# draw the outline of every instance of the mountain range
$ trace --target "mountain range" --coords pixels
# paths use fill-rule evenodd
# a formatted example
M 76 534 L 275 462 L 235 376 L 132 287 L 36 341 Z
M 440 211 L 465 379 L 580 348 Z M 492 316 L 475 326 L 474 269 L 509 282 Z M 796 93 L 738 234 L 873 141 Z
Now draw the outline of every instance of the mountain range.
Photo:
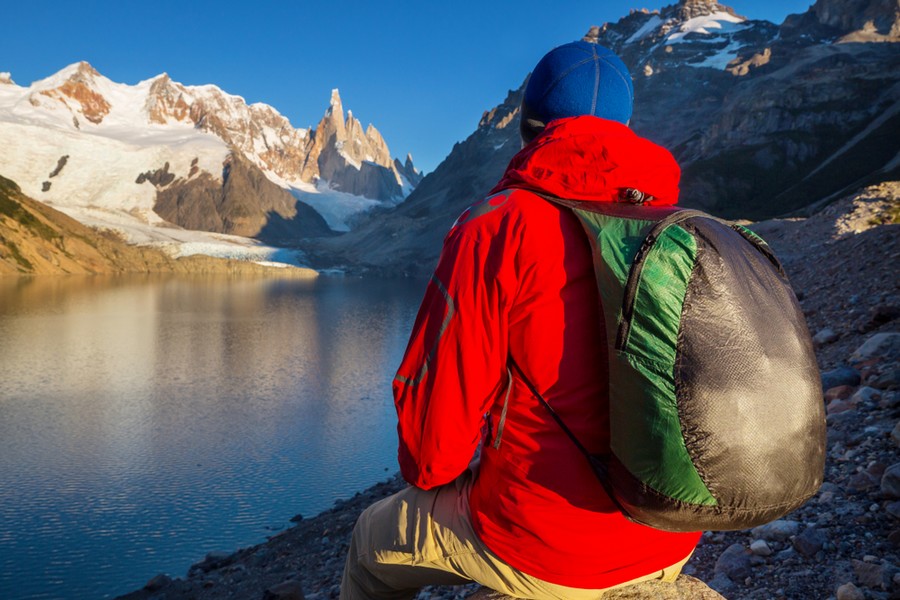
M 261 103 L 251 104 L 212 85 L 188 86 L 172 81 L 166 73 L 131 86 L 113 82 L 82 61 L 26 87 L 17 86 L 8 73 L 0 76 L 0 166 L 4 175 L 16 181 L 28 195 L 64 211 L 84 223 L 114 228 L 154 231 L 145 227 L 165 223 L 189 229 L 253 237 L 276 245 L 291 245 L 299 238 L 327 235 L 346 227 L 343 220 L 360 209 L 400 203 L 422 177 L 408 156 L 405 162 L 393 159 L 381 133 L 371 123 L 366 129 L 349 111 L 346 118 L 338 90 L 333 90 L 327 110 L 316 128 L 298 129 L 272 107 Z
M 742 17 L 729 7 L 712 0 L 684 0 L 657 11 L 635 10 L 617 22 L 589 27 L 583 39 L 614 49 L 629 67 L 635 83 L 634 131 L 670 149 L 682 167 L 681 202 L 729 218 L 761 219 L 809 209 L 862 186 L 900 178 L 900 9 L 896 0 L 817 0 L 806 13 L 788 16 L 782 25 Z M 346 266 L 357 270 L 425 275 L 434 267 L 444 234 L 458 214 L 492 188 L 519 147 L 518 108 L 524 88 L 524 81 L 493 109 L 485 112 L 475 132 L 453 148 L 446 160 L 427 176 L 405 202 L 390 210 L 370 213 L 353 231 L 338 238 L 317 240 L 306 245 L 322 265 Z
M 458 214 L 492 188 L 519 147 L 518 111 L 527 76 L 495 107 L 484 112 L 475 132 L 451 149 L 446 159 L 424 179 L 410 160 L 393 159 L 379 131 L 345 112 L 337 89 L 316 128 L 296 129 L 270 105 L 248 103 L 213 86 L 184 86 L 164 74 L 131 86 L 112 82 L 83 62 L 24 88 L 14 84 L 8 74 L 0 74 L 0 174 L 18 182 L 23 192 L 89 225 L 114 229 L 133 242 L 165 245 L 180 228 L 250 237 L 270 244 L 302 249 L 302 259 L 316 267 L 388 274 L 426 275 L 434 267 L 444 234 Z M 681 202 L 729 218 L 757 219 L 807 212 L 855 189 L 900 177 L 900 10 L 897 0 L 818 0 L 803 14 L 789 15 L 781 25 L 745 17 L 715 0 L 682 0 L 656 11 L 636 10 L 615 22 L 587 27 L 583 39 L 612 48 L 630 68 L 635 85 L 634 131 L 670 149 L 682 167 Z

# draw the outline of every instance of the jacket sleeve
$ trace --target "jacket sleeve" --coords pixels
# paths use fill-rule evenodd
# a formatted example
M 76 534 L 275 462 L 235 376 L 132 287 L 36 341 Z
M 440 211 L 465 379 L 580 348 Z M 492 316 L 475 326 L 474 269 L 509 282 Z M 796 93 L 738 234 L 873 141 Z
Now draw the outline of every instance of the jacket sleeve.
M 394 400 L 398 415 L 399 459 L 402 475 L 410 484 L 427 489 L 453 481 L 468 465 L 479 443 L 485 416 L 492 402 L 505 387 L 507 374 L 505 366 L 508 342 L 506 296 L 503 290 L 502 259 L 504 252 L 498 252 L 497 241 L 482 235 L 482 244 L 457 226 L 448 233 L 438 265 L 429 283 L 413 329 L 405 355 L 393 383 Z

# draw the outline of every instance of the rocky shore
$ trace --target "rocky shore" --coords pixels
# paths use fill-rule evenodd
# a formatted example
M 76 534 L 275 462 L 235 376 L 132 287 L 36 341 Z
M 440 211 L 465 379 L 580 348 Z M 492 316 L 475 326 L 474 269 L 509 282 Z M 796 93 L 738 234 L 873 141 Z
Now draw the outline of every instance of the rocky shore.
M 787 599 L 884 600 L 900 598 L 900 334 L 900 183 L 885 183 L 835 203 L 811 218 L 767 221 L 753 226 L 773 247 L 783 261 L 799 298 L 815 341 L 822 375 L 828 427 L 828 447 L 825 482 L 818 494 L 798 510 L 778 521 L 749 531 L 706 533 L 684 573 L 703 581 L 728 599 Z M 398 490 L 404 484 L 396 475 L 310 519 L 295 518 L 297 524 L 260 545 L 230 553 L 211 553 L 179 579 L 158 575 L 141 589 L 121 597 L 129 599 L 321 599 L 336 598 L 350 533 L 358 513 L 371 503 Z M 478 589 L 475 585 L 452 588 L 425 588 L 418 599 L 465 599 Z

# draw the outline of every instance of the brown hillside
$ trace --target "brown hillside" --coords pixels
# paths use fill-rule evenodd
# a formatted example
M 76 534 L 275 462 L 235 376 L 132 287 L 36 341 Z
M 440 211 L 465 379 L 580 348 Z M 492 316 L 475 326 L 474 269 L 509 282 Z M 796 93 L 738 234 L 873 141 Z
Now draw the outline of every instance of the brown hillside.
M 49 207 L 25 196 L 15 182 L 0 176 L 0 276 L 21 274 L 102 274 L 166 272 L 275 275 L 285 277 L 314 277 L 317 273 L 308 269 L 267 267 L 253 263 L 199 256 L 174 259 L 157 249 L 127 245 L 111 233 L 100 233 Z

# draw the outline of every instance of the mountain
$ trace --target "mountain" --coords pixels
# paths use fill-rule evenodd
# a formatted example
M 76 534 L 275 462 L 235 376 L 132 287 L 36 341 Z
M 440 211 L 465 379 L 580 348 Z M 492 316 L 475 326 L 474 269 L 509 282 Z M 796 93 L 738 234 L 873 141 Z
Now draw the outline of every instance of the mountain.
M 12 274 L 96 274 L 176 272 L 185 273 L 259 275 L 308 278 L 317 274 L 309 269 L 274 267 L 245 261 L 217 259 L 206 256 L 191 256 L 175 259 L 159 249 L 129 245 L 110 232 L 100 232 L 86 226 L 42 203 L 27 197 L 15 182 L 0 176 L 0 276 Z
M 444 234 L 463 209 L 480 197 L 496 183 L 509 161 L 522 146 L 518 136 L 518 112 L 523 92 L 522 88 L 510 92 L 502 104 L 483 114 L 478 127 L 465 141 L 455 144 L 448 156 L 433 172 L 424 177 L 405 202 L 392 209 L 372 211 L 351 231 L 336 238 L 309 240 L 304 244 L 305 250 L 319 266 L 399 274 L 424 274 L 433 268 Z
M 632 70 L 635 81 L 635 108 L 632 126 L 637 132 L 671 149 L 683 167 L 682 202 L 731 218 L 763 218 L 800 209 L 816 201 L 900 174 L 896 146 L 888 141 L 900 134 L 900 18 L 897 4 L 875 0 L 820 0 L 804 14 L 789 16 L 781 26 L 736 15 L 733 10 L 711 0 L 686 0 L 655 13 L 635 12 L 616 23 L 590 29 L 586 38 L 617 50 Z
M 630 68 L 635 86 L 634 131 L 672 150 L 683 169 L 681 203 L 731 218 L 760 219 L 802 210 L 870 184 L 900 178 L 900 36 L 900 10 L 895 0 L 818 0 L 806 13 L 789 16 L 782 25 L 745 18 L 729 7 L 711 0 L 683 0 L 657 11 L 637 10 L 616 22 L 590 27 L 583 39 L 613 48 Z M 484 195 L 499 179 L 510 158 L 519 149 L 518 108 L 524 84 L 483 117 L 476 131 L 452 150 L 446 160 L 427 176 L 401 206 L 367 215 L 355 230 L 338 238 L 311 242 L 309 251 L 320 263 L 365 271 L 426 275 L 434 266 L 444 234 L 464 208 Z
M 134 85 L 116 84 L 82 61 L 28 87 L 15 85 L 8 73 L 0 77 L 0 169 L 20 183 L 27 194 L 57 207 L 84 222 L 101 221 L 114 228 L 120 221 L 151 226 L 163 220 L 187 228 L 253 237 L 281 245 L 293 245 L 298 238 L 329 235 L 333 232 L 313 204 L 328 216 L 328 203 L 352 204 L 354 210 L 401 202 L 414 186 L 419 174 L 408 158 L 406 165 L 394 160 L 380 133 L 370 124 L 366 130 L 351 113 L 345 119 L 338 90 L 334 90 L 326 114 L 315 129 L 297 129 L 272 107 L 261 103 L 250 104 L 212 85 L 184 86 L 164 74 Z

